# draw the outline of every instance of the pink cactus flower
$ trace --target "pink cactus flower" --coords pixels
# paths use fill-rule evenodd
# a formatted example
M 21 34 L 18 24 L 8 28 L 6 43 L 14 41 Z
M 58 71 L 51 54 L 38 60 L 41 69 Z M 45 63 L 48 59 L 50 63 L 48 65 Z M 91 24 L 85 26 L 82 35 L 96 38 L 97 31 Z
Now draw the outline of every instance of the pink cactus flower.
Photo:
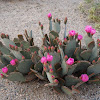
M 51 18 L 52 16 L 50 12 L 47 16 L 49 17 L 47 18 Z
M 87 33 L 91 33 L 92 26 L 89 26 L 89 25 L 85 27 L 85 30 Z
M 14 60 L 13 58 L 10 62 L 10 63 L 12 66 L 16 65 L 16 59 Z
M 52 61 L 53 60 L 53 56 L 49 54 L 47 54 L 47 61 Z
M 86 74 L 82 74 L 80 78 L 83 82 L 87 82 L 89 79 L 88 75 Z
M 3 77 L 3 74 L 0 74 L 1 77 Z
M 96 31 L 95 29 L 91 29 L 91 35 L 93 35 L 97 32 Z
M 41 63 L 46 63 L 47 62 L 47 58 L 46 57 L 42 57 L 41 59 Z
M 69 31 L 70 36 L 74 36 L 76 34 L 74 30 L 70 30 L 72 31 Z
M 82 40 L 83 38 L 83 36 L 82 35 L 78 35 L 78 40 Z
M 66 62 L 68 65 L 72 65 L 74 63 L 74 59 L 73 58 L 69 58 Z
M 6 67 L 2 68 L 2 72 L 5 73 L 9 72 L 8 71 L 8 69 L 9 68 Z

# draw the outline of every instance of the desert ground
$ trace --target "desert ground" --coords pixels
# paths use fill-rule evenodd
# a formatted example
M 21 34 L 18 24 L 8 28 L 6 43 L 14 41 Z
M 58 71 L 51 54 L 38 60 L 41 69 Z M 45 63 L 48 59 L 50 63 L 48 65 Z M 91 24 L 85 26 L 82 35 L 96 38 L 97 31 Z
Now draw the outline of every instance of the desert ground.
M 70 30 L 74 30 L 80 34 L 81 34 L 84 36 L 86 33 L 84 29 L 86 25 L 92 25 L 93 27 L 93 23 L 91 23 L 88 21 L 86 16 L 82 14 L 78 8 L 79 4 L 85 0 L 0 0 L 0 33 L 10 34 L 11 40 L 19 34 L 24 34 L 25 29 L 29 30 L 28 31 L 32 30 L 35 44 L 36 45 L 40 46 L 41 44 L 42 39 L 41 38 L 42 34 L 40 34 L 40 28 L 38 24 L 39 20 L 44 26 L 44 32 L 47 33 L 48 33 L 48 20 L 47 15 L 50 11 L 52 14 L 53 18 L 57 18 L 61 19 L 61 28 L 60 39 L 63 39 L 64 30 L 64 26 L 63 21 L 66 16 L 68 19 L 67 28 L 67 32 Z M 76 94 L 75 96 L 71 97 L 64 94 L 58 94 L 51 89 L 53 88 L 46 87 L 43 85 L 47 82 L 37 81 L 33 81 L 28 83 L 24 83 L 22 84 L 17 82 L 13 82 L 6 80 L 0 78 L 0 100 L 100 100 L 100 85 L 93 84 L 89 85 L 85 85 L 85 83 L 81 88 L 77 88 L 80 90 L 80 94 Z M 94 36 L 95 40 L 98 38 L 100 38 L 100 33 L 98 30 L 97 32 Z

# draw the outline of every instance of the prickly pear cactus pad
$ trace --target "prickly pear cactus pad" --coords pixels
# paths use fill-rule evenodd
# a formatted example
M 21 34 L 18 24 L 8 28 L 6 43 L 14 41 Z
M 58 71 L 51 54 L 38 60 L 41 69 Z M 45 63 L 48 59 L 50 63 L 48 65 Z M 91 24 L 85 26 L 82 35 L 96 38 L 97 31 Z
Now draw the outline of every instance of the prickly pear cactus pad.
M 53 19 L 51 13 L 49 13 L 48 16 L 49 30 L 49 34 L 47 34 L 43 31 L 44 27 L 39 21 L 39 25 L 43 39 L 42 37 L 43 42 L 41 47 L 37 47 L 34 43 L 32 35 L 32 30 L 28 33 L 26 29 L 25 32 L 24 36 L 20 34 L 12 41 L 9 36 L 3 33 L 1 33 L 0 47 L 0 70 L 2 70 L 2 72 L 0 75 L 2 78 L 7 79 L 11 81 L 26 82 L 39 79 L 45 81 L 49 82 L 44 86 L 48 86 L 53 88 L 56 92 L 60 93 L 64 93 L 69 95 L 73 95 L 75 93 L 79 93 L 79 90 L 77 90 L 78 87 L 85 83 L 85 84 L 96 83 L 100 83 L 100 39 L 97 39 L 97 41 L 94 41 L 93 36 L 96 32 L 97 31 L 91 27 L 93 26 L 86 26 L 84 31 L 86 31 L 86 33 L 85 37 L 79 34 L 74 30 L 69 30 L 71 31 L 67 32 L 66 33 L 67 17 L 65 18 L 63 23 L 65 24 L 63 40 L 60 40 L 59 36 L 61 28 L 61 23 L 60 19 Z M 85 44 L 84 49 L 81 42 L 82 41 L 83 41 L 84 39 Z

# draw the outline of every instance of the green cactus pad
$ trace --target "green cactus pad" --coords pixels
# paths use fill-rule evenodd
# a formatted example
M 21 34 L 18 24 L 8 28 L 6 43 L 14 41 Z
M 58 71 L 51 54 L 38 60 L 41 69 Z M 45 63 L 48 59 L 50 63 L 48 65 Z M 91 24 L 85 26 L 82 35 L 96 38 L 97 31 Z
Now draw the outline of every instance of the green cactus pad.
M 54 46 L 55 44 L 54 39 L 57 37 L 59 37 L 58 33 L 54 31 L 51 31 L 49 34 L 51 45 Z
M 71 66 L 68 70 L 67 75 L 72 75 L 72 74 L 77 66 L 77 64 L 75 64 Z
M 52 30 L 58 33 L 60 32 L 60 24 L 58 22 L 54 22 L 53 25 L 52 29 L 53 28 Z
M 77 64 L 76 69 L 75 67 L 74 73 L 80 71 L 85 70 L 91 65 L 90 62 L 86 61 L 79 61 Z
M 16 43 L 20 42 L 19 41 L 19 39 L 18 38 L 14 38 L 13 42 L 14 41 Z
M 82 60 L 82 57 L 80 55 L 81 52 L 85 50 L 83 49 L 79 49 L 81 48 L 77 47 L 74 53 L 74 55 L 75 55 L 77 60 L 80 61 L 78 60 Z
M 91 50 L 84 50 L 84 51 L 80 53 L 80 56 L 85 60 L 89 60 L 90 56 L 91 56 L 92 52 Z
M 66 83 L 65 83 L 67 87 L 69 87 L 73 85 L 75 85 L 81 81 L 78 77 L 75 77 L 71 75 L 65 77 Z
M 3 56 L 3 54 L 0 58 L 1 61 L 5 66 L 9 64 L 10 62 L 10 58 L 6 55 Z
M 1 69 L 6 66 L 4 64 L 0 62 L 0 69 Z
M 62 93 L 61 87 L 55 86 L 53 88 L 56 92 L 57 93 Z
M 89 75 L 93 73 L 95 74 L 93 75 L 100 74 L 100 64 L 97 64 L 89 66 L 87 70 L 87 74 Z
M 35 46 L 32 46 L 28 49 L 32 50 L 30 51 L 34 53 L 36 50 L 37 54 L 39 50 L 39 47 Z
M 43 68 L 43 64 L 40 62 L 38 62 L 38 63 L 34 65 L 34 69 L 39 72 L 42 72 Z
M 72 57 L 72 55 L 73 55 L 76 48 L 76 40 L 74 39 L 70 41 L 69 42 L 67 46 L 66 44 L 65 51 L 65 55 L 69 56 L 67 57 Z
M 45 80 L 45 78 L 42 74 L 35 70 L 31 68 L 30 70 L 40 79 L 43 80 Z
M 4 38 L 3 41 L 6 47 L 9 48 L 9 44 L 15 46 L 16 46 L 14 42 L 6 38 Z
M 8 74 L 15 71 L 16 69 L 16 67 L 9 64 L 10 65 L 7 65 L 8 70 L 7 74 Z
M 33 80 L 37 78 L 34 73 L 32 73 L 30 74 L 25 76 L 26 82 L 32 81 Z
M 53 61 L 52 59 L 51 63 L 54 68 L 55 64 L 59 63 L 60 59 L 60 54 L 55 52 L 50 52 L 49 54 L 53 56 Z
M 30 72 L 31 65 L 33 64 L 32 60 L 31 59 L 27 59 L 23 61 L 21 61 L 19 62 L 18 67 L 18 71 L 24 74 L 28 74 L 26 73 Z
M 19 42 L 14 44 L 16 44 L 16 46 L 20 47 L 20 43 Z
M 71 96 L 72 94 L 72 90 L 71 90 L 67 87 L 66 86 L 62 86 L 61 88 L 64 93 Z
M 7 78 L 8 80 L 13 81 L 25 82 L 26 81 L 24 76 L 19 72 L 11 72 Z
M 53 81 L 52 74 L 48 72 L 46 72 L 47 76 L 48 79 L 50 83 L 55 83 Z
M 25 58 L 26 59 L 31 59 L 30 53 L 26 51 L 20 51 L 20 52 Z
M 49 30 L 52 31 L 52 22 L 53 21 L 49 20 Z
M 21 41 L 21 45 L 22 44 L 24 49 L 26 49 L 30 47 L 30 43 L 26 41 L 22 40 L 24 41 Z
M 94 41 L 91 37 L 87 36 L 86 35 L 84 39 L 87 47 L 87 48 L 92 49 L 93 49 L 95 45 Z
M 61 57 L 62 62 L 64 58 L 64 53 L 62 48 L 59 46 L 58 47 L 60 51 Z
M 14 56 L 19 60 L 23 59 L 22 58 L 22 55 L 19 51 L 11 50 L 11 54 L 12 52 Z
M 95 46 L 92 50 L 92 51 L 89 61 L 92 61 L 97 59 L 99 54 L 99 52 L 96 45 Z
M 53 35 L 55 38 L 60 36 L 58 34 L 58 33 L 54 31 L 51 31 L 49 34 Z
M 10 55 L 8 54 L 10 54 L 10 50 L 4 46 L 2 46 L 1 48 L 0 46 L 0 51 L 4 54 Z
M 61 65 L 62 69 L 62 74 L 65 75 L 66 75 L 68 71 L 68 67 L 65 61 L 65 60 L 64 58 Z

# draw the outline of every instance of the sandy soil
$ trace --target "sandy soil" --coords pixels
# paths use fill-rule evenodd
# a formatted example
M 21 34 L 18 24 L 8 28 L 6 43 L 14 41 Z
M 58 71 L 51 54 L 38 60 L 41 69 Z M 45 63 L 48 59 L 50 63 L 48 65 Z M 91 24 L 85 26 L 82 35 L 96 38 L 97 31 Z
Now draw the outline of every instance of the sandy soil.
M 44 30 L 47 34 L 48 32 L 48 22 L 47 15 L 50 11 L 51 12 L 54 18 L 60 18 L 62 22 L 61 26 L 62 30 L 60 34 L 60 37 L 62 40 L 64 31 L 63 28 L 63 20 L 67 15 L 68 19 L 67 31 L 72 30 L 72 29 L 77 31 L 80 34 L 84 35 L 86 34 L 84 30 L 85 26 L 89 24 L 85 16 L 82 15 L 78 8 L 80 2 L 84 1 L 82 0 L 19 0 L 21 1 L 15 0 L 0 0 L 0 33 L 3 33 L 1 32 L 8 34 L 13 38 L 17 36 L 17 34 L 23 34 L 25 29 L 30 30 L 28 31 L 33 30 L 33 34 L 35 45 L 41 45 L 41 35 L 39 29 L 38 22 L 41 21 L 44 25 Z M 96 85 L 94 84 L 86 86 L 87 85 L 83 85 L 83 87 L 79 88 L 80 92 L 80 94 L 79 94 L 74 97 L 70 97 L 63 94 L 57 94 L 51 89 L 53 88 L 45 87 L 44 86 L 45 83 L 40 81 L 38 82 L 33 82 L 22 84 L 15 82 L 14 83 L 6 80 L 0 79 L 0 100 L 100 100 L 100 85 Z M 98 31 L 96 35 L 94 35 L 95 40 L 98 36 L 100 39 L 100 34 Z M 91 25 L 93 25 L 92 22 Z

